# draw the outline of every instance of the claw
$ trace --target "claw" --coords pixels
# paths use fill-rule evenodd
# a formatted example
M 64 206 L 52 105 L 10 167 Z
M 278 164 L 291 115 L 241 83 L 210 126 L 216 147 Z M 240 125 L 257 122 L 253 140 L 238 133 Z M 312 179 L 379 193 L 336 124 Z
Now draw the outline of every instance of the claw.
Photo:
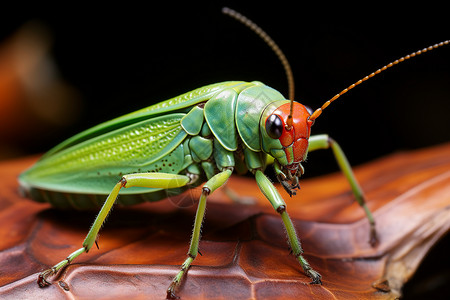
M 370 232 L 369 244 L 373 247 L 376 247 L 378 245 L 379 241 L 377 235 L 376 229 L 375 228 L 375 224 L 371 225 Z
M 179 297 L 175 295 L 175 293 L 167 291 L 167 294 L 166 299 L 171 299 L 169 300 L 175 299 L 179 299 Z
M 317 272 L 311 269 L 308 269 L 306 273 L 312 280 L 313 281 L 309 284 L 318 284 L 322 285 L 322 281 L 321 280 L 322 276 Z
M 179 299 L 180 297 L 176 295 L 174 290 L 175 288 L 172 283 L 168 289 L 167 292 L 166 299 L 170 299 L 171 300 L 175 299 Z
M 49 269 L 44 271 L 39 274 L 37 282 L 40 288 L 43 288 L 48 286 L 52 283 L 47 280 L 48 276 L 50 276 L 54 274 L 54 270 L 53 269 Z

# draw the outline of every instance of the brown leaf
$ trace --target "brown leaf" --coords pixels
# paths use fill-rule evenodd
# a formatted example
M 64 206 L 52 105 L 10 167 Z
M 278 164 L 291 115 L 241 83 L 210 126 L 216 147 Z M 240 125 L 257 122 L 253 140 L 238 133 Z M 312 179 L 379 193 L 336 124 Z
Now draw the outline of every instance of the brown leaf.
M 289 252 L 280 218 L 260 192 L 252 178 L 233 177 L 228 185 L 241 195 L 254 197 L 258 202 L 252 206 L 234 204 L 219 190 L 209 197 L 200 249 L 203 255 L 196 258 L 178 294 L 184 299 L 212 298 L 253 298 L 378 299 L 394 299 L 400 295 L 402 286 L 412 275 L 430 248 L 450 229 L 450 143 L 442 146 L 411 152 L 394 154 L 357 168 L 355 172 L 363 187 L 376 220 L 380 243 L 375 249 L 368 244 L 369 227 L 362 210 L 354 201 L 349 187 L 341 174 L 333 174 L 314 179 L 301 180 L 302 188 L 296 197 L 290 198 L 282 192 L 305 251 L 305 256 L 323 277 L 323 285 L 311 285 L 293 256 Z M 99 239 L 99 250 L 94 247 L 59 274 L 48 288 L 39 288 L 36 282 L 39 272 L 52 266 L 80 247 L 97 212 L 58 211 L 45 204 L 36 203 L 19 197 L 16 176 L 36 159 L 29 158 L 1 163 L 0 212 L 0 298 L 63 298 L 90 299 L 126 298 L 135 299 L 164 298 L 166 289 L 186 257 L 196 205 L 180 208 L 168 200 L 115 209 L 109 217 Z

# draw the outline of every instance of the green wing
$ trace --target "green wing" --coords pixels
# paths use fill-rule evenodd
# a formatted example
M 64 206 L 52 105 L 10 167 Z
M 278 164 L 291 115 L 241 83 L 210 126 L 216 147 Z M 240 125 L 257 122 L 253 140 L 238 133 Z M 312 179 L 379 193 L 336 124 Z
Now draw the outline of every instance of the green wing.
M 45 190 L 69 193 L 96 194 L 108 194 L 123 174 L 154 171 L 177 173 L 183 168 L 184 160 L 184 152 L 181 144 L 187 135 L 180 125 L 180 121 L 186 115 L 181 113 L 173 114 L 167 114 L 135 123 L 97 136 L 63 149 L 38 161 L 35 165 L 23 173 L 19 178 L 22 186 L 27 187 L 39 188 Z M 168 162 L 165 170 L 161 168 L 164 160 L 171 160 L 170 167 Z
M 72 146 L 114 130 L 124 127 L 137 122 L 164 114 L 183 111 L 185 109 L 197 104 L 208 100 L 214 95 L 224 89 L 237 86 L 244 84 L 244 82 L 236 81 L 228 81 L 230 82 L 225 82 L 208 85 L 194 90 L 181 95 L 145 108 L 125 115 L 103 123 L 86 130 L 66 140 L 53 148 L 45 154 L 42 158 L 46 158 Z

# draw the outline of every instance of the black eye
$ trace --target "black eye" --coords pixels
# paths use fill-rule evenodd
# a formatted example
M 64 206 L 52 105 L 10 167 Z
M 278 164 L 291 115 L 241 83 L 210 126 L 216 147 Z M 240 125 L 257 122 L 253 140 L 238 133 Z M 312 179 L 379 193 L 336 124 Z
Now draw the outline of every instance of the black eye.
M 277 115 L 272 114 L 267 118 L 265 126 L 268 136 L 274 139 L 278 139 L 282 134 L 283 130 L 283 123 L 280 117 Z

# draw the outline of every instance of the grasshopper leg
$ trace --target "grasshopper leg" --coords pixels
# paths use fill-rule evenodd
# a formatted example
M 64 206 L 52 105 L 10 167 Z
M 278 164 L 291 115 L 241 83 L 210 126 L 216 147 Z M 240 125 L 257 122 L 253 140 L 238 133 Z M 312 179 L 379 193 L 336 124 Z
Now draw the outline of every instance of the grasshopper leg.
M 71 253 L 68 257 L 51 268 L 44 271 L 39 274 L 37 283 L 41 288 L 50 285 L 51 283 L 48 279 L 49 277 L 58 273 L 63 268 L 72 262 L 77 257 L 83 253 L 88 252 L 96 241 L 99 231 L 111 209 L 121 189 L 136 186 L 140 187 L 159 188 L 175 188 L 184 186 L 189 183 L 190 179 L 188 176 L 165 173 L 137 173 L 123 176 L 121 180 L 117 183 L 104 203 L 82 245 L 83 247 Z
M 369 241 L 372 247 L 376 246 L 378 242 L 377 234 L 375 225 L 375 221 L 371 212 L 366 203 L 365 197 L 363 192 L 354 175 L 351 167 L 344 153 L 338 143 L 328 136 L 329 135 L 324 134 L 322 135 L 311 136 L 309 142 L 310 142 L 309 146 L 308 151 L 313 151 L 319 149 L 327 149 L 331 148 L 338 164 L 345 177 L 346 177 L 352 189 L 354 195 L 358 203 L 363 209 L 370 224 Z
M 289 244 L 292 252 L 300 264 L 305 273 L 312 279 L 312 284 L 322 284 L 321 280 L 321 276 L 319 273 L 312 269 L 310 265 L 307 261 L 303 256 L 303 250 L 301 244 L 294 227 L 292 221 L 286 211 L 286 205 L 284 201 L 280 195 L 278 191 L 266 176 L 260 170 L 256 170 L 255 175 L 256 180 L 259 187 L 262 192 L 265 196 L 270 202 L 274 208 L 280 215 L 286 230 Z
M 198 205 L 196 214 L 195 219 L 193 232 L 188 253 L 188 256 L 183 264 L 182 263 L 181 269 L 174 278 L 172 282 L 167 290 L 167 299 L 177 299 L 176 292 L 182 280 L 186 274 L 191 264 L 194 260 L 199 252 L 199 243 L 201 232 L 201 228 L 205 213 L 206 205 L 206 199 L 208 195 L 221 186 L 224 185 L 232 173 L 232 169 L 229 168 L 215 175 L 211 178 L 204 184 Z

